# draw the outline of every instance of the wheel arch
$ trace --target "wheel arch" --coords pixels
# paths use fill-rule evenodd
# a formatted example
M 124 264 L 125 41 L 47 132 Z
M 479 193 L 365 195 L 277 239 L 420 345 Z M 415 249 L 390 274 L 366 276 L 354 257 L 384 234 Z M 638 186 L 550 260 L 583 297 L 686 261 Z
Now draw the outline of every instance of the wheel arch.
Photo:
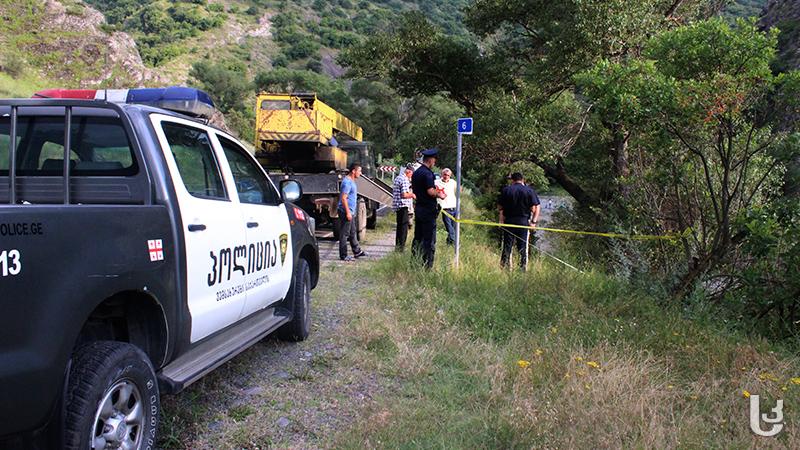
M 95 341 L 106 340 L 125 342 L 132 344 L 141 349 L 149 358 L 155 369 L 164 365 L 168 354 L 169 330 L 165 310 L 158 300 L 147 292 L 139 291 L 123 291 L 106 298 L 95 307 L 85 320 L 77 339 L 73 351 L 81 346 Z
M 319 262 L 318 253 L 312 245 L 308 244 L 303 247 L 299 253 L 299 258 L 304 259 L 308 262 L 310 271 L 311 279 L 311 288 L 316 288 L 319 277 Z

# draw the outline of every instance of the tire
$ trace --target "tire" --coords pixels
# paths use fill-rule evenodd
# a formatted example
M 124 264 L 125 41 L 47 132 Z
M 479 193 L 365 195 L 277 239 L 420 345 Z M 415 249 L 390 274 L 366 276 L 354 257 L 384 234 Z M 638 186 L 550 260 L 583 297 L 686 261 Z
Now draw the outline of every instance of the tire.
M 359 242 L 364 240 L 366 236 L 367 222 L 367 210 L 365 201 L 360 200 L 357 206 L 357 235 Z
M 375 229 L 377 225 L 377 209 L 371 209 L 371 214 L 367 217 L 366 226 L 367 229 Z
M 98 341 L 83 346 L 74 353 L 67 392 L 64 430 L 65 448 L 70 450 L 104 448 L 110 443 L 111 448 L 153 449 L 156 445 L 156 432 L 160 411 L 158 383 L 152 366 L 147 356 L 139 349 L 131 344 L 111 341 Z
M 277 330 L 277 335 L 280 339 L 295 342 L 303 341 L 308 337 L 311 325 L 310 312 L 311 290 L 310 271 L 308 263 L 305 259 L 300 259 L 288 294 L 286 307 L 292 311 L 292 319 Z

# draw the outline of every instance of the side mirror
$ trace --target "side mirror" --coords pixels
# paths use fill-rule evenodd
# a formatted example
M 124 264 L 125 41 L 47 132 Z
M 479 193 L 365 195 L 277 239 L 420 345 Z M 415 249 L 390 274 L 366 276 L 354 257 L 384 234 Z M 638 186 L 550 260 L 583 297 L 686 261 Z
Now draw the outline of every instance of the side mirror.
M 280 188 L 282 197 L 285 202 L 295 202 L 301 198 L 303 194 L 302 187 L 298 181 L 290 179 L 280 181 Z

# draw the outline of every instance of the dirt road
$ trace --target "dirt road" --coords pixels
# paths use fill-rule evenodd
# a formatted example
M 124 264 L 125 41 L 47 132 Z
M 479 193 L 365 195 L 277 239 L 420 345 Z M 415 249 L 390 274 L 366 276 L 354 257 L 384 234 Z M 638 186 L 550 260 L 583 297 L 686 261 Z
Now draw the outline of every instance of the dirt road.
M 392 382 L 362 368 L 355 360 L 352 340 L 348 333 L 349 312 L 356 302 L 375 295 L 368 283 L 358 277 L 358 267 L 386 254 L 393 248 L 394 233 L 384 230 L 373 234 L 362 246 L 369 256 L 352 262 L 339 262 L 336 241 L 320 240 L 320 254 L 323 260 L 318 288 L 312 292 L 312 334 L 303 343 L 287 343 L 268 337 L 177 395 L 163 397 L 160 447 L 168 449 L 285 448 L 330 448 L 335 431 L 347 429 L 358 413 Z

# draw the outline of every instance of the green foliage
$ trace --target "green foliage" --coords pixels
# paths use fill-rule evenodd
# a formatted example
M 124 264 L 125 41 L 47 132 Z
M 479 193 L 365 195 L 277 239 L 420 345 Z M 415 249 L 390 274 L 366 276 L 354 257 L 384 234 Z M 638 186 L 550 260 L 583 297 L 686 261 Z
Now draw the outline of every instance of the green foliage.
M 390 83 L 402 96 L 446 94 L 468 110 L 474 110 L 476 101 L 485 89 L 507 78 L 506 73 L 499 69 L 500 62 L 483 56 L 476 42 L 464 38 L 446 35 L 419 13 L 407 13 L 395 32 L 379 34 L 361 45 L 349 48 L 343 54 L 341 59 L 351 70 L 350 75 L 364 77 L 387 77 Z
M 18 78 L 23 74 L 25 63 L 21 56 L 19 54 L 12 52 L 0 55 L 0 72 L 4 72 L 14 78 Z
M 739 270 L 732 271 L 728 281 L 732 287 L 727 296 L 727 303 L 745 323 L 752 323 L 770 337 L 781 338 L 791 337 L 796 340 L 800 332 L 796 324 L 800 317 L 800 259 L 800 206 L 795 198 L 779 200 L 766 206 L 752 208 L 740 220 L 740 226 L 747 230 L 749 236 L 742 249 L 744 260 L 748 263 Z M 798 146 L 797 138 L 793 145 Z
M 723 10 L 723 15 L 734 20 L 737 18 L 759 17 L 763 9 L 767 4 L 769 0 L 736 0 L 730 2 L 728 6 Z
M 225 17 L 220 4 L 208 4 L 204 1 L 200 2 L 192 1 L 134 0 L 113 1 L 105 0 L 87 0 L 88 3 L 104 13 L 109 24 L 114 28 L 129 32 L 133 35 L 140 47 L 140 52 L 144 61 L 152 65 L 157 66 L 185 52 L 186 48 L 181 42 L 202 32 L 221 26 Z
M 641 226 L 657 230 L 692 230 L 683 242 L 685 260 L 692 261 L 684 272 L 676 291 L 684 296 L 708 272 L 718 270 L 727 262 L 735 260 L 736 251 L 746 235 L 734 226 L 735 219 L 768 203 L 782 181 L 782 163 L 788 156 L 775 157 L 785 135 L 769 127 L 786 101 L 796 96 L 795 87 L 772 74 L 769 66 L 775 54 L 776 34 L 760 32 L 753 22 L 739 21 L 733 28 L 721 18 L 678 28 L 655 36 L 644 49 L 645 60 L 614 62 L 603 61 L 576 78 L 583 92 L 592 102 L 600 116 L 633 134 L 628 144 L 637 148 L 640 157 L 632 169 L 636 176 L 621 181 L 631 189 L 626 205 L 642 219 Z

